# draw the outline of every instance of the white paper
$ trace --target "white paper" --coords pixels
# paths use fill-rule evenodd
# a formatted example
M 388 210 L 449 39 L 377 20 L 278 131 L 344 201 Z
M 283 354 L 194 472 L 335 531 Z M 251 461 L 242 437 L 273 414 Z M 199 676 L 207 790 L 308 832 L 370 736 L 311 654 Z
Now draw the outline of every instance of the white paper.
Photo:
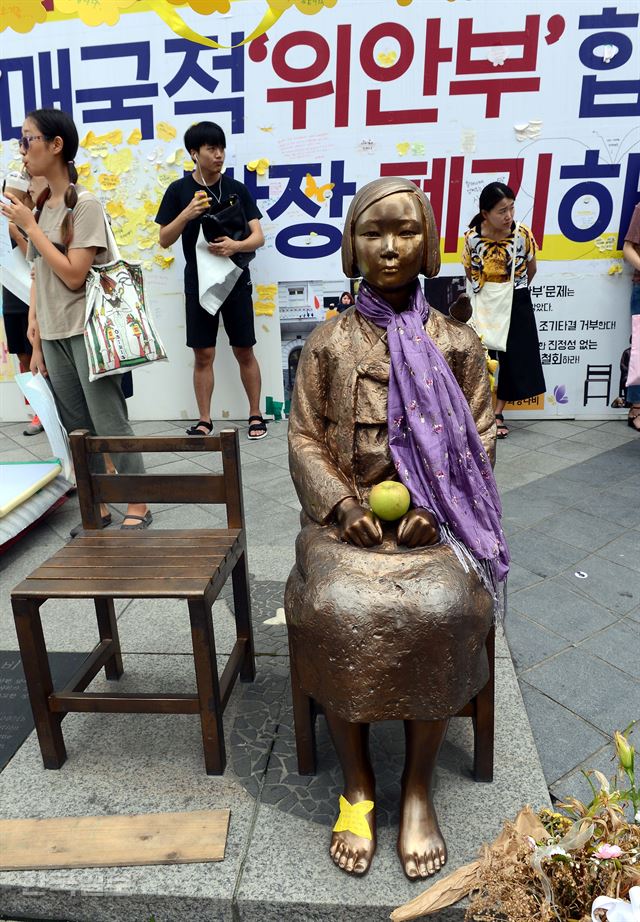
M 75 483 L 69 439 L 58 414 L 52 390 L 46 379 L 40 374 L 33 375 L 29 372 L 15 375 L 15 380 L 34 411 L 39 418 L 43 426 L 51 448 L 53 456 L 59 458 L 62 464 L 65 479 Z
M 2 268 L 2 285 L 6 288 L 27 305 L 29 304 L 31 283 L 31 270 L 29 264 L 18 247 L 14 247 L 3 261 Z
M 230 293 L 242 271 L 230 258 L 216 255 L 211 253 L 201 227 L 196 245 L 196 257 L 199 286 L 199 299 L 201 306 L 214 317 L 224 301 Z

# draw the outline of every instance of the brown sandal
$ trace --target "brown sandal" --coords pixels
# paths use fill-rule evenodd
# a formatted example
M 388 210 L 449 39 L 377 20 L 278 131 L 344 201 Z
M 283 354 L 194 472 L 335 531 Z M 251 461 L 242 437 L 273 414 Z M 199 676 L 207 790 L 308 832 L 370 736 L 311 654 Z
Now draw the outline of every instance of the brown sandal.
M 632 407 L 627 418 L 627 422 L 628 426 L 632 428 L 636 432 L 640 434 L 640 407 Z M 633 412 L 634 409 L 637 412 Z M 638 424 L 635 422 L 638 421 Z

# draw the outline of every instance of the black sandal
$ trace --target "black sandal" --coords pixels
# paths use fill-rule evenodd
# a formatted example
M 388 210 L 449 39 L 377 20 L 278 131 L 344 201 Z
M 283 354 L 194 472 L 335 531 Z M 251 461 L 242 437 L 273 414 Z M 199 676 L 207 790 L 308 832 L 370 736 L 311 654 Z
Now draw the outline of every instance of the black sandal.
M 212 434 L 214 427 L 213 423 L 210 421 L 199 420 L 197 423 L 187 429 L 186 432 L 189 436 L 203 436 Z M 200 427 L 205 427 L 208 432 L 203 432 Z
M 504 417 L 501 413 L 499 414 L 495 414 L 495 418 L 497 425 L 497 439 L 504 439 L 508 436 L 510 431 L 504 422 Z
M 249 417 L 247 437 L 250 441 L 257 441 L 267 436 L 267 423 L 261 415 L 254 415 Z M 251 434 L 253 433 L 261 433 L 259 434 Z

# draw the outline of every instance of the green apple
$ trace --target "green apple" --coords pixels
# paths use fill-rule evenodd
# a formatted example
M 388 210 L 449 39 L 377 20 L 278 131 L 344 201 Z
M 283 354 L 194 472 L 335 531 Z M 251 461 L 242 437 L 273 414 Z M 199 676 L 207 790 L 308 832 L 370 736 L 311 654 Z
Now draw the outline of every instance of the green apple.
M 385 521 L 394 521 L 405 515 L 409 509 L 411 501 L 409 490 L 403 484 L 397 481 L 384 481 L 374 486 L 370 493 L 369 504 L 372 511 L 381 519 Z

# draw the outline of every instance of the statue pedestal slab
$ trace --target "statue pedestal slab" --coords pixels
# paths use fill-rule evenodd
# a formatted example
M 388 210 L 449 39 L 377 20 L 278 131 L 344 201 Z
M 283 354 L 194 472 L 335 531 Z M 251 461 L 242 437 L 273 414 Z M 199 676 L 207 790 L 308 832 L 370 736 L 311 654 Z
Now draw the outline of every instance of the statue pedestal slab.
M 287 660 L 283 645 L 258 636 L 258 678 L 254 684 L 236 686 L 224 717 L 229 765 L 223 778 L 204 775 L 198 718 L 187 716 L 71 714 L 63 724 L 69 759 L 60 771 L 44 771 L 35 734 L 31 735 L 0 776 L 0 798 L 3 817 L 94 815 L 227 808 L 232 809 L 225 861 L 213 864 L 14 872 L 0 872 L 0 913 L 7 918 L 62 920 L 76 922 L 176 922 L 317 922 L 382 922 L 394 908 L 419 893 L 428 883 L 406 881 L 395 853 L 402 733 L 399 725 L 385 724 L 372 727 L 372 751 L 378 774 L 379 842 L 374 864 L 366 878 L 352 879 L 332 865 L 327 850 L 339 792 L 339 770 L 321 717 L 318 724 L 319 771 L 313 778 L 296 775 Z M 453 719 L 439 762 L 434 800 L 449 850 L 449 871 L 473 860 L 483 842 L 493 840 L 505 818 L 512 818 L 526 802 L 538 807 L 549 804 L 546 785 L 506 645 L 499 639 L 496 664 L 496 746 L 494 783 L 481 785 L 471 779 L 472 737 L 470 720 Z M 159 633 L 145 654 L 135 635 L 135 618 L 123 615 L 120 627 L 125 653 L 125 674 L 120 683 L 139 690 L 190 691 L 194 682 L 188 635 L 168 638 L 169 653 L 161 649 L 167 635 Z M 216 623 L 218 650 L 227 649 L 225 617 L 222 611 Z M 439 920 L 463 920 L 461 904 L 435 917 Z M 101 677 L 94 682 L 95 689 L 111 686 Z M 280 634 L 285 628 L 277 624 L 271 632 Z

